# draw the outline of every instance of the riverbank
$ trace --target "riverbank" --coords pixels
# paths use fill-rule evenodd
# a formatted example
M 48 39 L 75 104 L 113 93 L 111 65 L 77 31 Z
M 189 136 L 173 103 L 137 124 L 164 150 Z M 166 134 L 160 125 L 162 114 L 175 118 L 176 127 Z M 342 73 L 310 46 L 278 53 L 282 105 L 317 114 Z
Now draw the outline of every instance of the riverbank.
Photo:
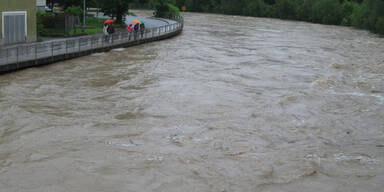
M 153 18 L 146 18 L 147 24 L 149 27 L 142 33 L 138 33 L 121 31 L 111 35 L 110 39 L 106 39 L 103 34 L 99 34 L 72 38 L 68 38 L 48 41 L 30 44 L 25 44 L 9 46 L 0 48 L 0 73 L 5 73 L 30 67 L 43 65 L 53 63 L 59 61 L 87 55 L 97 52 L 102 52 L 121 47 L 127 47 L 149 42 L 156 41 L 172 37 L 178 35 L 183 29 L 183 18 L 179 16 L 171 19 Z M 133 19 L 131 16 L 127 19 Z
M 197 4 L 190 1 L 178 0 L 176 5 L 180 7 L 186 5 L 187 10 L 194 12 L 216 13 L 230 15 L 237 15 L 258 17 L 277 18 L 285 20 L 305 21 L 306 22 L 333 25 L 350 26 L 355 28 L 368 30 L 374 33 L 384 35 L 384 1 L 380 0 L 350 1 L 322 0 L 277 0 L 263 0 L 241 1 L 228 0 L 219 2 L 212 1 L 205 4 Z

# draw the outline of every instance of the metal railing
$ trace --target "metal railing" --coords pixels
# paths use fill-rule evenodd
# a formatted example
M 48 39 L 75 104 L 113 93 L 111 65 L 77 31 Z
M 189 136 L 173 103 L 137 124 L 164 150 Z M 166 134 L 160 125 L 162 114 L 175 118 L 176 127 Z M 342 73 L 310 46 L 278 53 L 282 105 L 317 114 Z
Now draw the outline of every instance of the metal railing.
M 16 45 L 4 48 L 0 48 L 0 68 L 2 65 L 15 64 L 30 61 L 48 58 L 52 58 L 59 55 L 63 55 L 109 47 L 114 47 L 132 42 L 158 37 L 183 29 L 183 17 L 179 16 L 168 18 L 177 22 L 177 23 L 146 29 L 145 31 L 131 32 L 126 32 L 128 31 L 114 33 L 107 38 L 102 34 L 91 35 L 73 38 L 69 38 L 60 40 L 56 40 L 26 44 Z

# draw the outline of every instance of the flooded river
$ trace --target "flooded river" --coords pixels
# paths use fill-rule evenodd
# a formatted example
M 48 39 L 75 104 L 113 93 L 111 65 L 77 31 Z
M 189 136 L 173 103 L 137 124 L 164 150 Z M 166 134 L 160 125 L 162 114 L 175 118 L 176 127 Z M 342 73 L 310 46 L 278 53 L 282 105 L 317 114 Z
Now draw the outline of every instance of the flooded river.
M 382 191 L 384 183 L 384 39 L 364 31 L 348 28 L 270 19 L 187 13 L 185 17 L 185 28 L 182 34 L 171 39 L 79 58 L 37 68 L 33 68 L 0 76 L 0 192 L 49 192 L 88 191 L 129 192 L 152 191 L 176 192 L 181 191 L 243 192 L 254 191 L 269 192 L 306 191 L 341 192 Z

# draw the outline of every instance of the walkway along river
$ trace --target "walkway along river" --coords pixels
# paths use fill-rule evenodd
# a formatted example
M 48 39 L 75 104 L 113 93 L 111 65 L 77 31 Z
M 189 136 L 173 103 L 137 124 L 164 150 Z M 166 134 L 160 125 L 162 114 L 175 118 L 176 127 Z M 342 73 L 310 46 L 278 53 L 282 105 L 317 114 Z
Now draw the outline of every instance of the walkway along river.
M 367 32 L 349 28 L 270 19 L 204 14 L 184 13 L 185 26 L 182 34 L 172 39 L 99 53 L 37 68 L 32 68 L 0 76 L 0 191 L 13 192 L 122 191 L 126 192 L 157 191 L 177 192 L 181 191 L 244 192 L 256 192 L 316 191 L 329 192 L 360 191 L 381 192 L 384 187 L 384 56 L 383 39 Z
M 102 52 L 110 50 L 114 48 L 131 46 L 140 44 L 164 39 L 172 37 L 179 34 L 183 29 L 183 18 L 180 16 L 176 16 L 170 19 L 155 19 L 147 18 L 146 21 L 150 21 L 151 25 L 156 25 L 156 27 L 148 27 L 141 36 L 141 34 L 135 35 L 135 32 L 130 32 L 122 31 L 112 34 L 109 40 L 107 42 L 103 34 L 99 34 L 72 38 L 27 44 L 13 45 L 15 46 L 0 47 L 0 74 L 3 73 L 35 66 L 53 63 L 58 61 L 70 59 L 86 55 L 97 52 Z

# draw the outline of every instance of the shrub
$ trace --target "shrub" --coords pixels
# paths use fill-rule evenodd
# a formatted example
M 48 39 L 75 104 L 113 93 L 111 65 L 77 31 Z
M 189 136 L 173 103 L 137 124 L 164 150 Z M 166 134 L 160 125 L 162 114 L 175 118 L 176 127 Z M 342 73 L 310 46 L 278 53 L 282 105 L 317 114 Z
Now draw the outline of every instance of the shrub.
M 313 9 L 313 5 L 315 4 L 316 0 L 302 0 L 297 2 L 296 18 L 303 21 L 312 21 Z
M 166 16 L 169 17 L 171 17 L 176 16 L 180 14 L 180 10 L 175 6 L 171 4 L 168 4 L 168 12 Z
M 296 11 L 295 6 L 296 8 L 295 1 L 289 0 L 277 0 L 275 6 L 274 4 L 273 16 L 283 19 L 295 19 L 296 15 Z
M 172 4 L 173 1 L 171 0 L 151 0 L 150 3 L 150 4 L 155 10 L 155 16 L 158 17 L 167 17 L 174 16 L 179 14 L 179 9 Z
M 264 17 L 267 16 L 267 6 L 263 1 L 259 0 L 251 0 L 251 2 L 249 2 L 248 6 L 247 6 L 243 9 L 243 13 L 248 16 Z
M 377 20 L 375 27 L 375 31 L 380 34 L 384 35 L 384 17 L 379 17 Z
M 354 2 L 349 1 L 345 1 L 341 6 L 341 14 L 342 20 L 341 25 L 348 26 L 350 26 L 352 18 L 351 17 L 356 6 L 358 6 L 358 4 Z
M 338 1 L 332 0 L 319 0 L 314 4 L 313 9 L 313 14 L 312 21 L 318 23 L 329 24 L 338 25 L 340 24 L 342 19 L 341 16 L 340 5 Z
M 80 7 L 76 6 L 71 6 L 67 8 L 64 12 L 66 13 L 70 13 L 77 16 L 81 16 L 83 12 L 83 11 Z
M 44 12 L 37 12 L 37 23 L 43 24 L 42 25 L 46 28 L 53 28 L 55 25 L 55 19 L 56 15 L 54 13 Z

